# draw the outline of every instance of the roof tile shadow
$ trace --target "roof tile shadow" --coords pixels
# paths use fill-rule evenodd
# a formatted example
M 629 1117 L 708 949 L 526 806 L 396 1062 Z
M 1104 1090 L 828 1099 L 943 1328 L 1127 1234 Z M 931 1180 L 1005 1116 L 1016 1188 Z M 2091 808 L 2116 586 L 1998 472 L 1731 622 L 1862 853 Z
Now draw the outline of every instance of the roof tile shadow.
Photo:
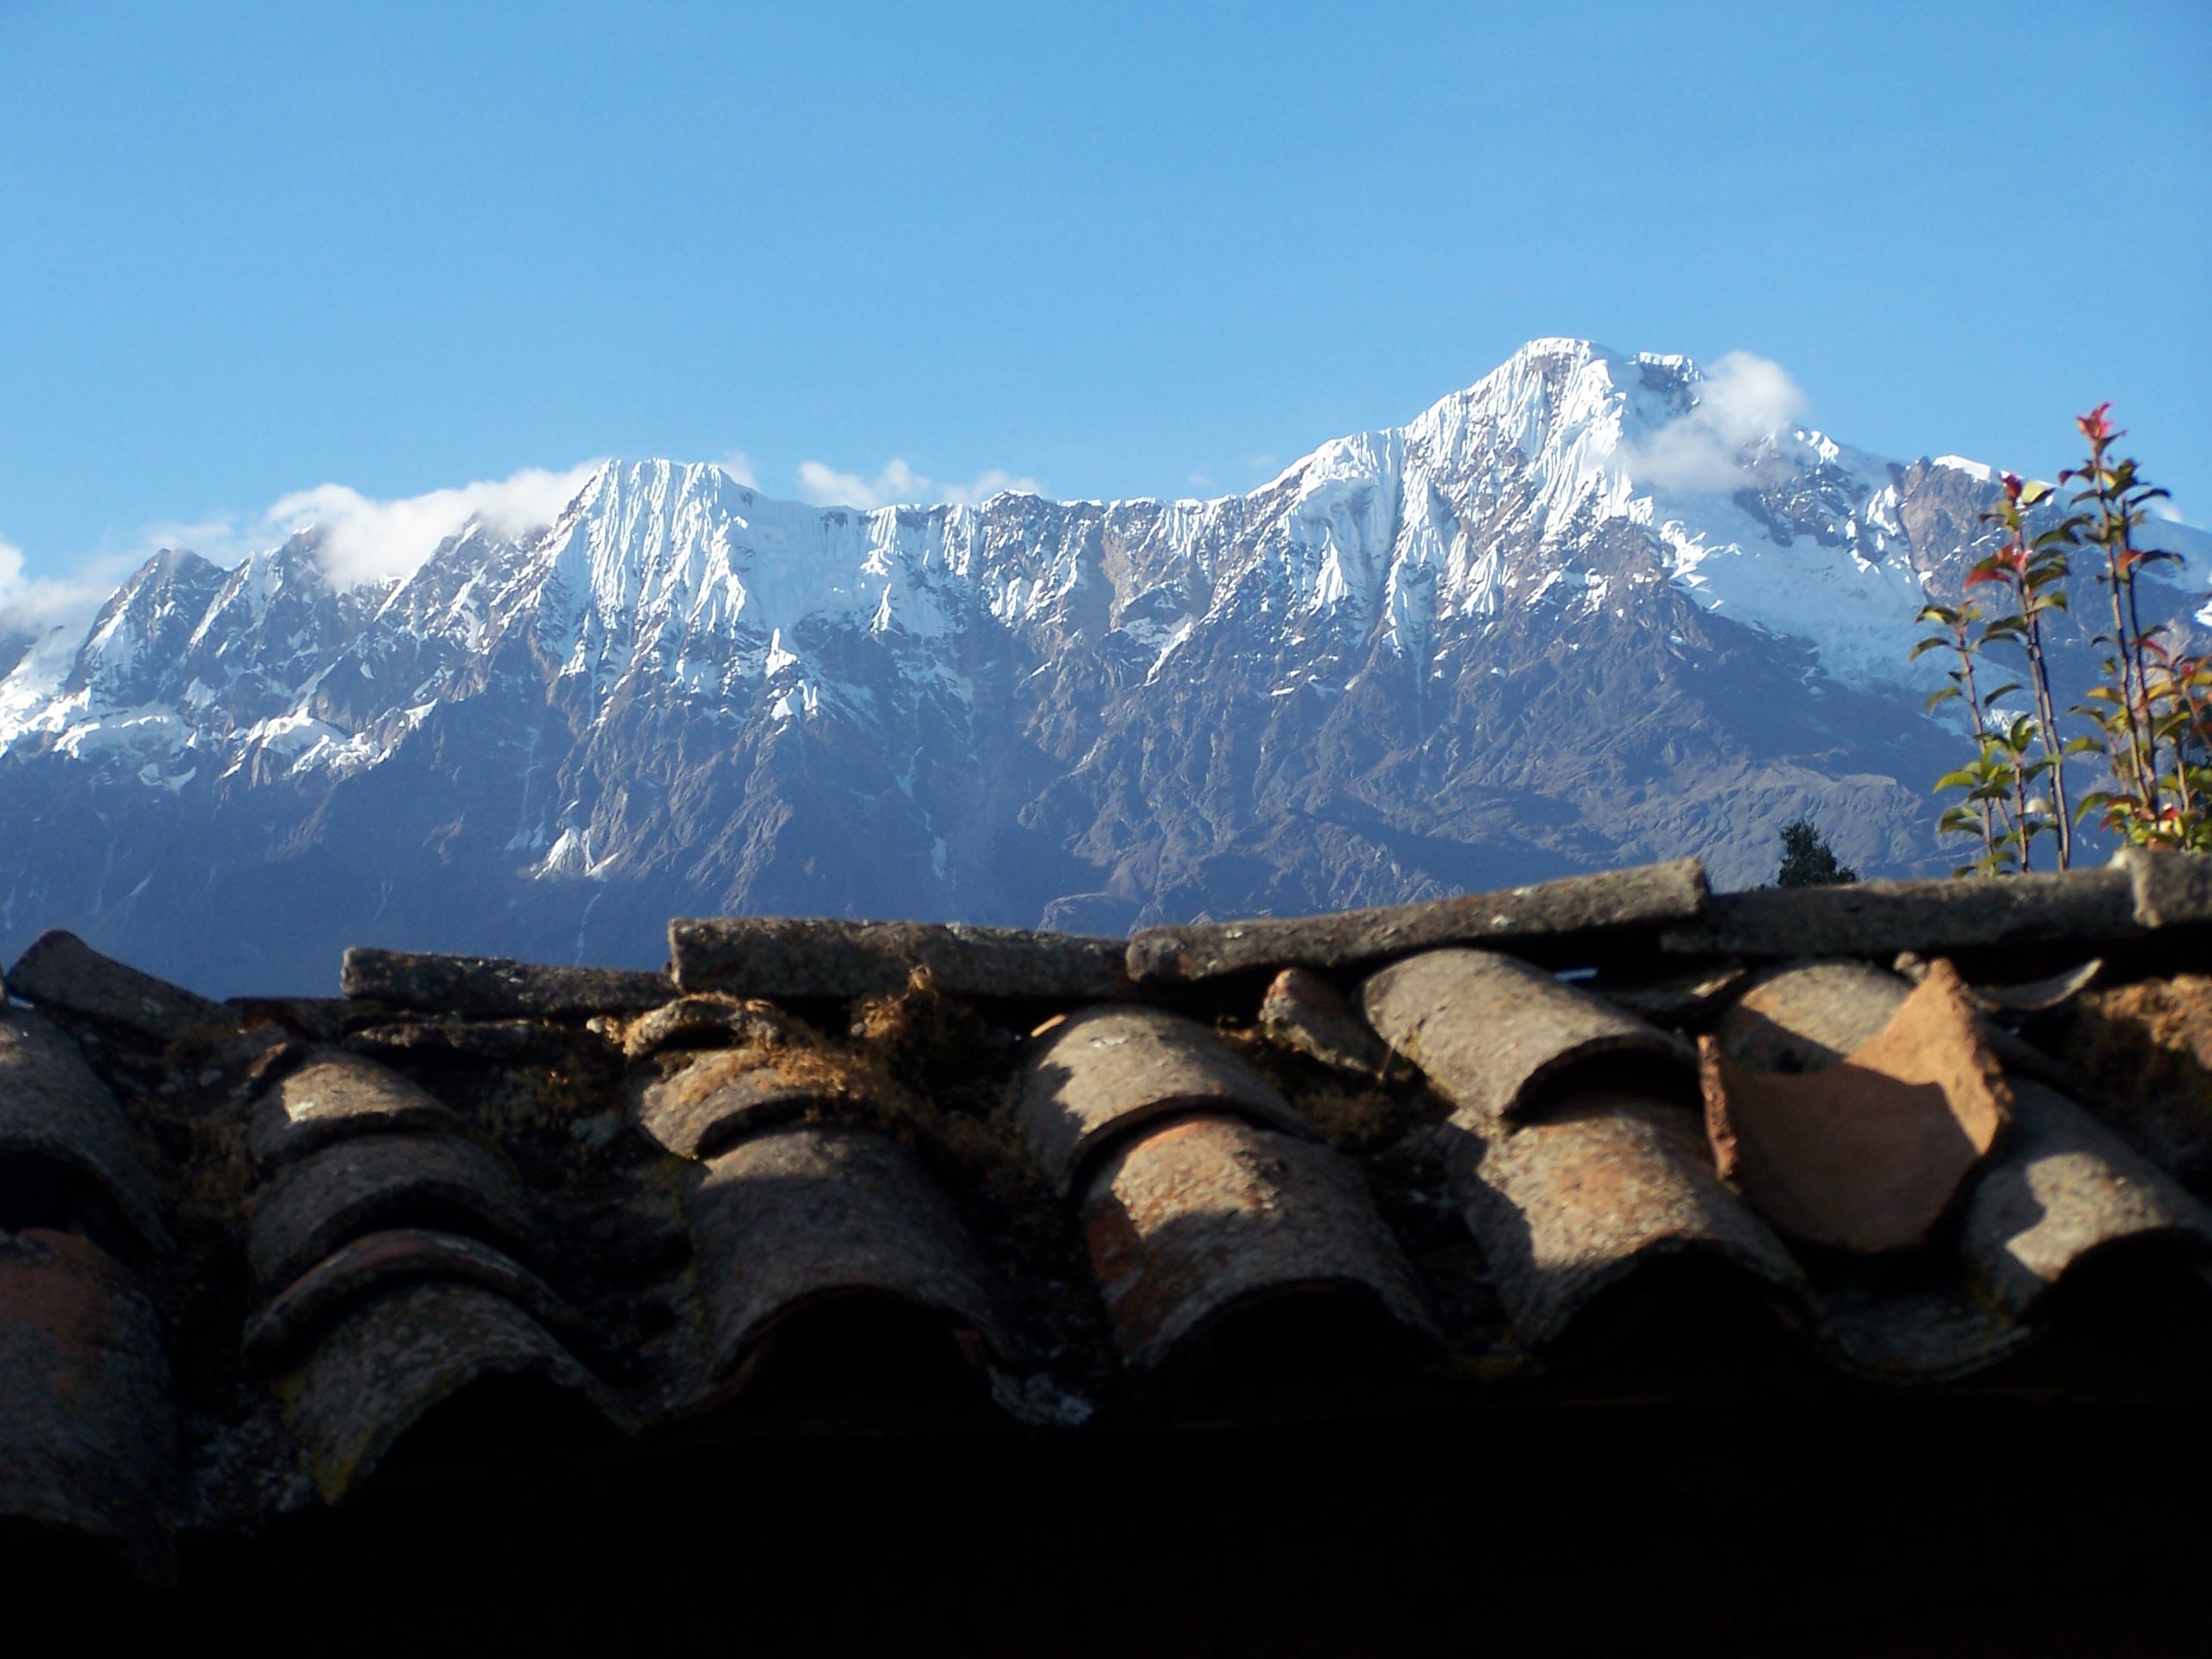
M 96 1183 L 143 1245 L 160 1250 L 169 1243 L 158 1189 L 141 1161 L 136 1137 L 119 1103 L 88 1066 L 76 1045 L 58 1027 L 37 1012 L 0 1006 L 0 1154 L 33 1155 L 79 1170 Z
M 178 1429 L 160 1320 L 151 1300 L 127 1270 L 87 1237 L 42 1229 L 0 1233 L 0 1516 L 45 1528 L 72 1530 L 112 1543 L 140 1576 L 160 1578 L 172 1571 L 170 1534 L 177 1488 Z
M 1449 1125 L 1452 1183 L 1512 1326 L 1522 1342 L 1539 1348 L 1559 1340 L 1586 1305 L 1652 1261 L 1686 1252 L 1709 1253 L 1797 1302 L 1811 1294 L 1803 1270 L 1771 1229 L 1723 1185 L 1714 1170 L 1698 1117 L 1686 1105 L 1619 1090 L 1595 1090 L 1567 1098 L 1532 1123 L 1485 1127 L 1471 1114 L 1456 1115 Z
M 573 1398 L 617 1431 L 633 1434 L 636 1423 L 614 1392 L 589 1372 L 531 1316 L 507 1297 L 478 1284 L 447 1279 L 401 1285 L 360 1304 L 326 1332 L 280 1386 L 287 1421 L 303 1449 L 308 1468 L 326 1503 L 338 1503 L 376 1470 L 410 1431 L 434 1411 L 489 1382 L 526 1382 Z
M 1984 1294 L 1995 1306 L 2015 1316 L 2026 1315 L 2085 1258 L 2124 1241 L 2164 1238 L 2183 1249 L 2212 1255 L 2212 1211 L 2073 1102 L 2039 1084 L 2015 1083 L 2015 1131 L 2001 1157 L 1978 1180 L 1967 1202 L 1962 1244 Z

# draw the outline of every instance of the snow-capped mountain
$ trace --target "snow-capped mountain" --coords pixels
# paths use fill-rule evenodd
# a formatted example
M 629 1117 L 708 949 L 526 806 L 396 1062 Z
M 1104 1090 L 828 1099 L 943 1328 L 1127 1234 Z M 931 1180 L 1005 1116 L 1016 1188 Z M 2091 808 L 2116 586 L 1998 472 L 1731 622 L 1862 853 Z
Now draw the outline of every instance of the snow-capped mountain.
M 1771 875 L 1777 825 L 1809 810 L 1865 871 L 1934 867 L 1927 784 L 1955 755 L 1954 740 L 1920 713 L 1911 619 L 1928 592 L 1954 592 L 1996 487 L 1987 469 L 1954 460 L 1890 464 L 1807 430 L 1753 424 L 1690 362 L 1547 339 L 1403 427 L 1330 441 L 1252 493 L 1203 501 L 1058 502 L 1009 492 L 978 504 L 856 511 L 774 501 L 709 465 L 608 462 L 550 526 L 514 537 L 470 523 L 404 580 L 334 586 L 312 529 L 227 571 L 188 551 L 161 552 L 118 589 L 84 635 L 20 644 L 0 690 L 0 950 L 55 925 L 211 990 L 328 986 L 345 942 L 652 963 L 670 914 L 751 910 L 957 919 L 1115 932 L 1156 919 L 1385 902 L 1638 859 L 1702 853 L 1724 883 Z

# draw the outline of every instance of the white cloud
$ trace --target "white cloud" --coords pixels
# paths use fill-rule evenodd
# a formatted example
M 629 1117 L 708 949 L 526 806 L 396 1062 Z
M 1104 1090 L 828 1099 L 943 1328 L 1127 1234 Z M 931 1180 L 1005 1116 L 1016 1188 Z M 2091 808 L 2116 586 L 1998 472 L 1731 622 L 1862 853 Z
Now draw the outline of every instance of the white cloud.
M 37 577 L 25 574 L 26 557 L 20 548 L 0 538 L 0 637 L 43 635 L 57 628 L 81 626 L 88 622 L 122 578 L 142 560 L 141 554 L 108 555 L 88 560 L 64 577 Z
M 839 471 L 815 459 L 802 462 L 797 471 L 799 498 L 816 506 L 846 506 L 868 510 L 893 504 L 973 503 L 1005 490 L 1036 493 L 1040 487 L 1033 477 L 1016 477 L 999 469 L 988 470 L 966 485 L 934 481 L 915 471 L 902 458 L 895 458 L 871 481 L 854 473 Z
M 1726 489 L 1741 482 L 1740 452 L 1745 444 L 1786 428 L 1810 407 L 1808 400 L 1779 363 L 1741 351 L 1730 351 L 1704 371 L 1697 402 L 1689 412 L 1656 431 L 1644 444 L 1628 447 L 1621 458 L 1632 477 L 1641 483 L 1685 489 Z
M 410 575 L 444 539 L 476 518 L 497 533 L 510 536 L 553 522 L 588 479 L 598 464 L 587 463 L 562 471 L 528 468 L 500 480 L 478 482 L 407 498 L 377 501 L 347 486 L 329 483 L 283 497 L 263 514 L 265 524 L 287 535 L 319 525 L 325 530 L 321 553 L 326 572 L 340 586 Z
M 743 450 L 733 448 L 714 464 L 735 482 L 746 487 L 758 489 L 758 481 L 752 459 Z

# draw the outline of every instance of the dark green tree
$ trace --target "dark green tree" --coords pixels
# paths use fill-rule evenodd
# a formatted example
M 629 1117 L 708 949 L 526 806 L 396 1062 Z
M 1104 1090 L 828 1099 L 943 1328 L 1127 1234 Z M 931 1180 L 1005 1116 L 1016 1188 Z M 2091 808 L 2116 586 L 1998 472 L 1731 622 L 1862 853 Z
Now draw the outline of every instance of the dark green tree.
M 1800 818 L 1784 826 L 1780 832 L 1784 852 L 1775 885 L 1785 888 L 1847 884 L 1857 881 L 1856 871 L 1840 863 L 1827 840 L 1809 818 Z

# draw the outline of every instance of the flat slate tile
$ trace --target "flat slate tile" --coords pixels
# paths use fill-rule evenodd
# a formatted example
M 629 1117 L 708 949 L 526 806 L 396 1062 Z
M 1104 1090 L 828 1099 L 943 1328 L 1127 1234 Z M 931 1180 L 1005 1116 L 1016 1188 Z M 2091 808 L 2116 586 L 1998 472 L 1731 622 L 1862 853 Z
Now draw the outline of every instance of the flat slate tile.
M 2137 918 L 2135 886 L 2126 869 L 2111 868 L 1979 880 L 1881 880 L 1823 887 L 1759 890 L 1716 896 L 1703 920 L 1662 933 L 1661 948 L 1674 953 L 1771 960 L 1836 957 L 1888 957 L 1907 951 L 1928 957 L 1987 947 L 2087 945 L 2141 938 L 2146 931 Z
M 1139 983 L 1193 982 L 1255 969 L 1297 966 L 1322 969 L 1358 967 L 1442 946 L 1474 945 L 1498 947 L 1577 934 L 1599 934 L 1688 922 L 1704 915 L 1710 896 L 1704 866 L 1696 859 L 1681 860 L 1428 902 L 1313 916 L 1155 927 L 1138 931 L 1127 943 L 1128 973 Z
M 670 1000 L 676 993 L 667 975 L 659 973 L 526 963 L 501 958 L 407 952 L 356 946 L 344 951 L 340 985 L 346 996 L 480 1018 L 568 1018 L 647 1009 Z
M 238 1025 L 240 1017 L 231 1008 L 144 973 L 95 951 L 73 933 L 56 929 L 40 935 L 7 972 L 7 991 L 25 1000 L 76 1015 L 164 1045 L 195 1030 L 224 1030 Z
M 1025 1000 L 1074 1001 L 1110 999 L 1126 993 L 1121 940 L 972 926 L 764 917 L 678 919 L 669 924 L 676 983 L 686 993 L 715 991 L 761 998 L 853 998 L 905 989 L 916 969 L 927 970 L 941 989 L 953 995 Z

